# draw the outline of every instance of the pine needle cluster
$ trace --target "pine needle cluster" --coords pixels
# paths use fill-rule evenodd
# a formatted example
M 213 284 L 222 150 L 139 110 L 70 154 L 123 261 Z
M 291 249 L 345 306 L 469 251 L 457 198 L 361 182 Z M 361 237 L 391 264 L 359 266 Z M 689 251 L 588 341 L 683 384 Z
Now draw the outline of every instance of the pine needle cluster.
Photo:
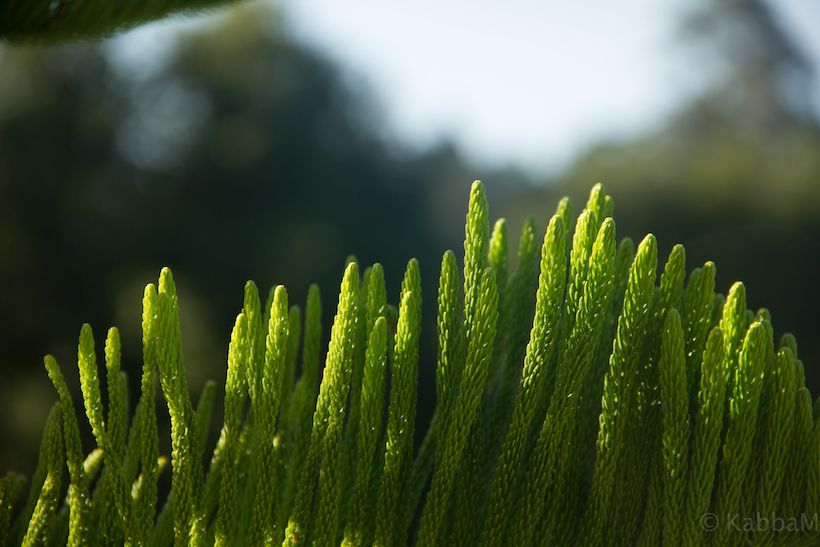
M 408 262 L 396 307 L 389 303 L 383 268 L 377 263 L 361 271 L 354 258 L 347 263 L 325 353 L 319 288 L 310 287 L 304 311 L 291 303 L 283 285 L 272 288 L 263 304 L 256 285 L 249 281 L 230 339 L 224 395 L 224 418 L 215 447 L 207 446 L 218 386 L 208 382 L 194 403 L 186 381 L 176 289 L 168 268 L 143 293 L 143 371 L 133 416 L 116 328 L 109 329 L 102 350 L 104 366 L 97 365 L 98 347 L 88 324 L 80 332 L 78 362 L 83 408 L 75 406 L 58 363 L 49 355 L 44 362 L 58 397 L 45 426 L 38 467 L 26 490 L 24 477 L 10 472 L 0 480 L 0 538 L 8 545 L 297 545 L 392 546 L 496 545 L 671 546 L 810 545 L 820 540 L 820 404 L 811 401 L 794 337 L 785 333 L 776 345 L 769 311 L 748 311 L 744 285 L 736 282 L 725 297 L 715 291 L 715 266 L 710 261 L 686 274 L 684 247 L 676 245 L 661 266 L 655 238 L 649 234 L 636 247 L 628 237 L 617 242 L 611 197 L 597 184 L 576 220 L 568 199 L 562 200 L 540 236 L 534 220 L 525 222 L 513 269 L 507 227 L 502 218 L 492 229 L 484 187 L 476 181 L 470 193 L 462 268 L 451 250 L 443 255 L 437 301 L 436 408 L 428 428 L 421 430 L 416 419 L 422 298 L 419 263 Z M 171 455 L 159 454 L 157 405 L 164 400 L 170 420 Z M 83 447 L 79 415 L 83 412 L 97 446 Z M 170 470 L 170 494 L 160 497 L 158 480 Z

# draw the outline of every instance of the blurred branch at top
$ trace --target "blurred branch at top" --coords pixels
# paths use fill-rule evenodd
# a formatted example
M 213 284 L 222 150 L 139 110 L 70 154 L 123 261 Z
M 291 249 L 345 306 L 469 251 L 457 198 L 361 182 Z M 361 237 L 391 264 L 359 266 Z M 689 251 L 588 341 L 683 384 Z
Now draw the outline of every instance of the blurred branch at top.
M 0 41 L 47 43 L 75 39 L 89 39 L 105 37 L 115 32 L 174 13 L 200 11 L 230 3 L 235 0 L 139 0 L 121 1 L 99 0 L 0 0 Z

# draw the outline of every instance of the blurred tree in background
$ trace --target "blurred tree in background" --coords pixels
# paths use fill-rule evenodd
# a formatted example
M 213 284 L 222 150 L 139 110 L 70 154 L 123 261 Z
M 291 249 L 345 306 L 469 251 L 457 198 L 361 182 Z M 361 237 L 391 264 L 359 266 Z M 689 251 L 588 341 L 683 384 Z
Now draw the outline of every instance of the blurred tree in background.
M 288 39 L 267 8 L 240 8 L 214 26 L 182 36 L 167 67 L 148 76 L 123 72 L 103 45 L 77 44 L 49 48 L 9 47 L 0 52 L 0 220 L 0 310 L 3 383 L 0 387 L 0 407 L 7 419 L 0 422 L 0 466 L 28 470 L 52 396 L 41 368 L 42 354 L 52 352 L 67 363 L 76 357 L 76 335 L 82 322 L 90 322 L 99 331 L 114 322 L 122 328 L 124 357 L 135 368 L 141 359 L 140 308 L 142 289 L 163 264 L 172 266 L 180 286 L 187 362 L 195 389 L 206 379 L 224 374 L 229 333 L 247 279 L 255 279 L 263 291 L 275 283 L 286 283 L 294 303 L 303 302 L 310 282 L 322 286 L 326 318 L 332 316 L 345 257 L 354 252 L 365 265 L 377 260 L 384 265 L 394 297 L 407 259 L 415 255 L 424 266 L 425 290 L 433 295 L 443 241 L 436 223 L 448 223 L 448 213 L 455 211 L 450 247 L 461 240 L 462 205 L 473 176 L 451 148 L 443 146 L 421 157 L 397 158 L 375 135 L 376 112 L 364 91 L 351 88 L 331 64 Z M 455 181 L 457 210 L 431 199 L 432 190 L 444 179 Z
M 602 142 L 579 155 L 555 185 L 530 191 L 509 204 L 510 214 L 531 209 L 531 203 L 566 192 L 581 198 L 591 181 L 604 181 L 615 199 L 619 235 L 633 235 L 651 231 L 657 235 L 662 249 L 682 241 L 686 246 L 688 264 L 694 266 L 713 259 L 717 265 L 717 288 L 725 293 L 735 279 L 746 282 L 751 307 L 768 306 L 781 327 L 796 333 L 810 383 L 820 385 L 820 343 L 817 339 L 816 309 L 820 301 L 820 284 L 816 283 L 820 266 L 820 121 L 811 96 L 812 67 L 779 23 L 768 3 L 762 0 L 734 2 L 704 1 L 681 22 L 680 41 L 695 57 L 693 66 L 716 72 L 715 82 L 690 104 L 686 104 L 651 132 L 633 139 Z
M 603 143 L 579 157 L 565 178 L 576 180 L 606 172 L 607 182 L 630 192 L 630 200 L 654 200 L 659 193 L 694 208 L 730 202 L 768 216 L 798 214 L 815 217 L 820 208 L 820 155 L 818 151 L 820 128 L 811 97 L 812 66 L 781 27 L 767 3 L 761 0 L 740 2 L 709 1 L 689 16 L 681 26 L 682 39 L 692 51 L 697 65 L 718 75 L 715 82 L 695 101 L 686 105 L 655 131 L 632 141 Z
M 447 142 L 422 153 L 408 153 L 382 141 L 376 101 L 319 55 L 292 41 L 274 15 L 262 8 L 240 7 L 213 26 L 181 35 L 167 64 L 143 74 L 122 70 L 106 43 L 0 48 L 0 283 L 1 410 L 7 419 L 0 422 L 0 467 L 29 471 L 53 393 L 39 363 L 47 351 L 70 363 L 81 323 L 90 322 L 98 332 L 114 322 L 122 328 L 126 364 L 134 370 L 141 358 L 139 323 L 142 288 L 164 264 L 173 267 L 182 296 L 183 341 L 192 384 L 223 374 L 230 326 L 241 303 L 243 282 L 254 278 L 264 291 L 273 283 L 286 283 L 293 302 L 302 302 L 312 281 L 322 286 L 326 317 L 331 317 L 345 256 L 354 252 L 365 265 L 377 260 L 384 264 L 393 301 L 406 260 L 415 255 L 422 265 L 428 357 L 432 356 L 433 298 L 441 251 L 461 245 L 465 196 L 474 177 L 486 180 L 495 216 L 508 215 L 514 232 L 526 213 L 543 222 L 558 196 L 569 192 L 579 201 L 596 180 L 606 183 L 617 202 L 619 236 L 656 232 L 665 249 L 684 241 L 690 266 L 715 259 L 722 291 L 735 279 L 746 280 L 751 304 L 769 306 L 778 324 L 795 332 L 815 391 L 820 350 L 810 319 L 820 298 L 816 275 L 820 268 L 820 130 L 808 99 L 809 68 L 762 1 L 711 2 L 684 22 L 682 39 L 710 58 L 722 76 L 713 87 L 647 135 L 627 141 L 601 143 L 582 154 L 553 184 L 539 185 L 513 169 L 488 173 L 467 164 Z M 422 383 L 433 377 L 429 362 L 422 366 Z

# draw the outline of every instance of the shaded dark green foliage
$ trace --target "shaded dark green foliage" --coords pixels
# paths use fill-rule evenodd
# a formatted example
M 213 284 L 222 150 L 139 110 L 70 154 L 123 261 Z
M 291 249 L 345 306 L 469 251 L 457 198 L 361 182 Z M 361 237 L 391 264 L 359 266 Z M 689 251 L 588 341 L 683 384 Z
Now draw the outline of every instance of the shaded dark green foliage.
M 0 5 L 0 39 L 31 42 L 50 42 L 75 39 L 87 39 L 104 37 L 116 31 L 182 11 L 199 11 L 228 3 L 236 0 L 141 0 L 130 2 L 122 2 L 103 0 L 87 0 L 80 2 L 69 0 L 4 0 Z

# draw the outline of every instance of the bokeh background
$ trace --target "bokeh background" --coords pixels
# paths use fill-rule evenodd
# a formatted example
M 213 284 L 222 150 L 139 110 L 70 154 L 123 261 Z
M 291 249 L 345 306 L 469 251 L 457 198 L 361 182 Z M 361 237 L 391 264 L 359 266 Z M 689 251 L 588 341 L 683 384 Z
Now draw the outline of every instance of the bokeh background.
M 139 322 L 142 290 L 166 264 L 173 268 L 181 295 L 183 335 L 189 379 L 196 393 L 206 378 L 223 378 L 230 327 L 241 305 L 244 280 L 253 279 L 263 288 L 285 282 L 293 304 L 303 302 L 309 283 L 320 283 L 329 324 L 346 255 L 385 265 L 391 299 L 395 301 L 406 259 L 419 257 L 425 288 L 425 347 L 422 356 L 422 385 L 433 381 L 433 297 L 442 251 L 460 249 L 469 183 L 478 177 L 487 184 L 493 216 L 507 216 L 514 235 L 527 214 L 544 227 L 560 195 L 570 195 L 579 208 L 592 184 L 603 181 L 615 199 L 618 234 L 638 239 L 652 230 L 665 255 L 674 243 L 685 242 L 689 269 L 714 259 L 722 293 L 737 279 L 746 281 L 750 307 L 769 307 L 778 333 L 795 332 L 813 393 L 820 391 L 820 57 L 820 4 L 803 0 L 652 0 L 555 5 L 532 1 L 484 4 L 422 0 L 401 6 L 377 1 L 280 0 L 238 4 L 213 13 L 153 23 L 99 42 L 38 46 L 0 43 L 0 468 L 32 472 L 44 418 L 55 397 L 41 364 L 43 353 L 53 353 L 67 370 L 74 370 L 79 325 L 91 322 L 99 341 L 110 324 L 121 328 L 127 370 L 137 371 L 141 361 Z M 429 415 L 429 393 L 422 393 L 421 415 Z

